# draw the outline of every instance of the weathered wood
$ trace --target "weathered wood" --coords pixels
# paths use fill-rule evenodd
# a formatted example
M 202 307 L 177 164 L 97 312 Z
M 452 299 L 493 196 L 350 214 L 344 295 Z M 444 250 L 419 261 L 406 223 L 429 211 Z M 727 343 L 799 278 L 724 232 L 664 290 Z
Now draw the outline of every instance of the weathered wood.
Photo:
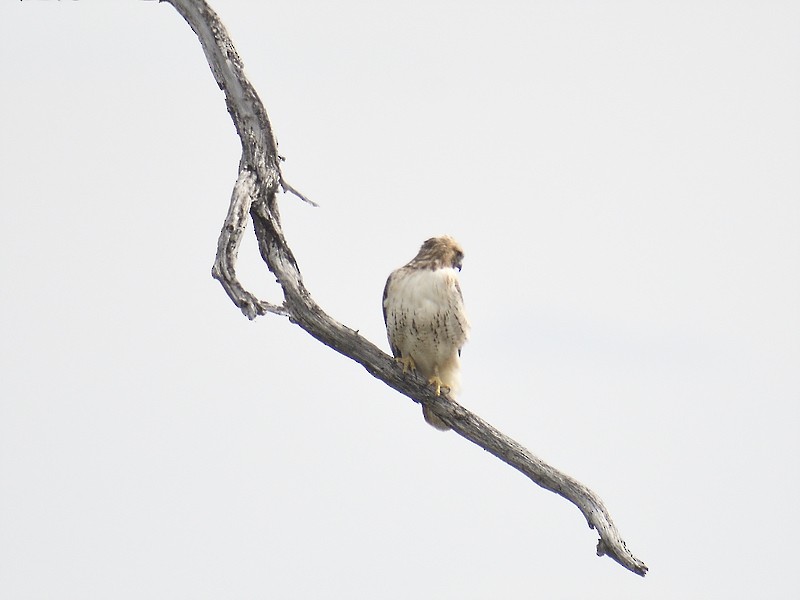
M 298 265 L 283 234 L 277 203 L 277 194 L 281 187 L 307 201 L 305 197 L 283 181 L 275 138 L 265 109 L 256 92 L 244 73 L 243 65 L 223 25 L 204 0 L 164 0 L 175 7 L 198 36 L 215 79 L 225 95 L 227 107 L 242 143 L 242 156 L 227 215 L 219 238 L 216 258 L 212 272 L 236 306 L 250 319 L 269 313 L 286 316 L 319 341 L 360 364 L 372 375 L 416 402 L 426 405 L 458 434 L 482 448 L 530 478 L 534 483 L 567 499 L 580 509 L 590 527 L 599 533 L 597 554 L 609 556 L 631 571 L 643 576 L 647 571 L 646 565 L 631 553 L 617 531 L 609 513 L 598 496 L 584 485 L 543 462 L 518 443 L 448 397 L 436 395 L 419 375 L 405 373 L 397 362 L 359 334 L 331 318 L 316 304 L 304 285 Z M 235 268 L 239 246 L 248 217 L 252 219 L 261 255 L 282 288 L 284 299 L 280 306 L 261 300 L 245 289 L 238 280 Z

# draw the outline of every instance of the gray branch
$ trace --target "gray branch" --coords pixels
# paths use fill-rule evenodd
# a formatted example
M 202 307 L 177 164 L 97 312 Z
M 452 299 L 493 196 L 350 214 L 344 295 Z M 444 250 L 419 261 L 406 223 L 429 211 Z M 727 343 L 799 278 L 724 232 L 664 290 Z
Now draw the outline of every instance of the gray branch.
M 579 508 L 590 527 L 598 532 L 597 554 L 609 556 L 629 570 L 643 576 L 647 571 L 646 565 L 629 551 L 600 498 L 584 485 L 543 462 L 518 443 L 448 397 L 436 396 L 431 387 L 417 374 L 405 374 L 397 362 L 355 331 L 334 320 L 317 305 L 306 288 L 296 261 L 283 233 L 277 203 L 277 194 L 281 187 L 307 201 L 284 181 L 280 169 L 276 141 L 264 107 L 244 72 L 243 65 L 223 25 L 204 0 L 166 0 L 179 12 L 198 36 L 215 79 L 225 95 L 227 107 L 242 143 L 242 155 L 229 209 L 220 236 L 212 274 L 221 284 L 230 298 L 250 320 L 270 312 L 285 316 L 319 341 L 363 366 L 370 374 L 416 402 L 427 406 L 456 432 L 530 478 L 534 483 L 567 499 Z M 237 277 L 235 268 L 240 242 L 248 217 L 252 219 L 260 253 L 282 289 L 284 301 L 279 305 L 260 300 L 242 286 Z

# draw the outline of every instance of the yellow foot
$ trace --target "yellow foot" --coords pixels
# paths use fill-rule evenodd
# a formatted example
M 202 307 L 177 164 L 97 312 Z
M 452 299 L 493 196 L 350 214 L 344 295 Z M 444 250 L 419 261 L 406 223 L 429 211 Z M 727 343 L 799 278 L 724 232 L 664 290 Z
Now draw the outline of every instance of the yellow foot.
M 436 388 L 436 394 L 437 396 L 441 395 L 442 388 L 448 391 L 450 390 L 439 377 L 437 374 L 428 379 L 428 383 Z
M 402 364 L 403 368 L 404 375 L 407 371 L 416 371 L 416 366 L 414 360 L 410 357 L 397 357 L 395 360 Z

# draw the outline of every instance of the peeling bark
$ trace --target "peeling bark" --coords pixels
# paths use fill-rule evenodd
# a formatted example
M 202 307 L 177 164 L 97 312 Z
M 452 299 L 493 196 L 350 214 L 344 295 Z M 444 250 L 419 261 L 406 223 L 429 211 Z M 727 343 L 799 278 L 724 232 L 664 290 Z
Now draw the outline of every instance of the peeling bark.
M 607 555 L 632 572 L 644 576 L 648 567 L 629 551 L 600 498 L 584 485 L 540 460 L 521 445 L 448 397 L 437 396 L 421 377 L 415 374 L 404 374 L 401 366 L 391 357 L 353 330 L 334 320 L 317 305 L 304 285 L 300 270 L 283 233 L 277 203 L 277 193 L 282 189 L 310 202 L 282 179 L 276 142 L 266 111 L 255 90 L 245 75 L 242 62 L 219 18 L 203 0 L 165 0 L 177 10 L 198 36 L 215 79 L 225 95 L 227 107 L 242 143 L 242 156 L 228 211 L 219 239 L 212 275 L 248 319 L 269 313 L 285 316 L 319 341 L 360 364 L 373 376 L 411 399 L 428 407 L 458 434 L 482 448 L 530 478 L 534 483 L 567 499 L 581 510 L 590 528 L 595 529 L 600 537 L 596 548 L 598 556 Z M 284 300 L 279 306 L 260 299 L 244 288 L 238 280 L 235 268 L 240 242 L 248 218 L 252 219 L 261 255 L 282 288 Z

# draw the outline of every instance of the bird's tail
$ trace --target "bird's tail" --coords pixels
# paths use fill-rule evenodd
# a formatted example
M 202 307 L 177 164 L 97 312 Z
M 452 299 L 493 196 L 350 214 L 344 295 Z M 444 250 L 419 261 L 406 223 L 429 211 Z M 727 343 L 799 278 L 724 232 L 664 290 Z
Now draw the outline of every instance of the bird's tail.
M 447 431 L 451 428 L 446 424 L 427 407 L 427 406 L 422 405 L 423 414 L 424 418 L 427 423 L 436 429 L 442 431 Z

